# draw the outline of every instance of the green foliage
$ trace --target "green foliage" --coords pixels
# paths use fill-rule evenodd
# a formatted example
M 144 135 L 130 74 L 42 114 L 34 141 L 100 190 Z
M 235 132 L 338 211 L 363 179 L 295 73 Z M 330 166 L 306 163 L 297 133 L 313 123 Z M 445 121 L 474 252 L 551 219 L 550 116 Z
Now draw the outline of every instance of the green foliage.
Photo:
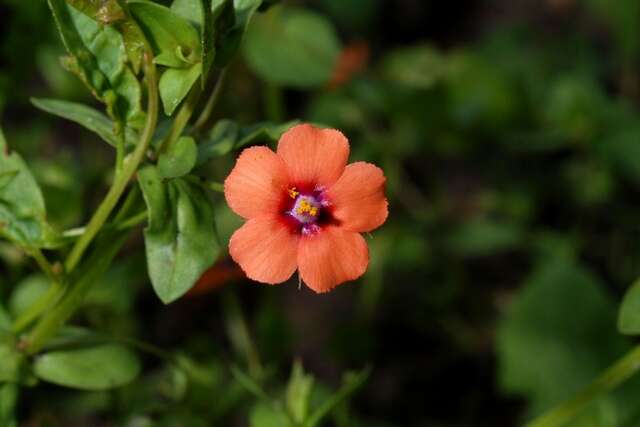
M 210 130 L 198 148 L 198 154 L 197 163 L 202 164 L 212 158 L 225 155 L 232 151 L 257 142 L 266 141 L 277 141 L 284 132 L 296 124 L 298 121 L 292 121 L 281 124 L 276 124 L 269 122 L 263 122 L 242 128 L 236 123 L 231 120 L 225 119 L 220 119 Z
M 167 152 L 159 155 L 158 162 L 158 171 L 160 176 L 164 178 L 175 178 L 183 176 L 187 174 L 192 170 L 196 163 L 198 151 L 196 143 L 194 139 L 190 137 L 181 137 L 170 147 Z
M 282 9 L 275 7 L 255 22 L 248 31 L 244 49 L 244 53 L 249 65 L 260 77 L 270 82 L 282 85 L 297 87 L 311 87 L 325 85 L 332 75 L 340 50 L 340 44 L 334 29 L 331 24 L 324 16 L 304 10 L 289 8 Z
M 33 105 L 42 110 L 54 115 L 61 117 L 79 124 L 89 130 L 96 133 L 106 142 L 115 147 L 122 136 L 116 133 L 116 125 L 106 116 L 100 112 L 92 108 L 82 104 L 61 100 L 32 98 L 31 101 Z M 127 145 L 133 145 L 138 140 L 136 133 L 129 128 L 125 128 L 124 135 Z
M 166 70 L 161 77 L 159 84 L 159 89 L 164 108 L 165 113 L 170 116 L 187 95 L 194 84 L 201 75 L 201 64 L 197 63 L 187 68 L 171 68 Z
M 618 329 L 621 333 L 629 335 L 636 335 L 640 334 L 640 282 L 636 281 L 627 291 L 622 301 L 618 314 Z
M 301 361 L 295 360 L 292 371 L 286 391 L 286 407 L 294 422 L 302 425 L 307 418 L 309 411 L 309 405 L 314 382 L 314 377 L 305 373 Z
M 131 12 L 138 22 L 149 40 L 156 56 L 154 60 L 157 64 L 178 68 L 185 68 L 199 62 L 201 57 L 201 50 L 198 32 L 184 17 L 168 8 L 153 2 L 144 0 L 135 0 L 128 3 Z
M 142 117 L 141 108 L 141 89 L 138 81 L 126 62 L 128 58 L 122 37 L 118 31 L 108 25 L 101 26 L 89 17 L 68 5 L 62 0 L 50 0 L 49 4 L 51 8 L 66 48 L 71 56 L 65 59 L 64 64 L 66 68 L 78 75 L 96 97 L 107 105 L 107 110 L 110 116 L 120 123 L 130 122 L 135 125 L 139 124 Z
M 0 384 L 0 425 L 8 427 L 17 427 L 18 425 L 15 415 L 15 411 L 17 404 L 19 393 L 18 385 L 9 383 L 7 384 Z
M 537 414 L 570 397 L 589 382 L 603 369 L 630 348 L 630 342 L 615 333 L 615 305 L 604 292 L 601 284 L 592 275 L 576 265 L 560 260 L 539 267 L 530 277 L 499 326 L 498 335 L 498 352 L 500 359 L 499 379 L 504 390 L 510 393 L 524 394 L 528 399 L 530 414 Z M 575 425 L 586 422 L 610 426 L 626 425 L 633 413 L 623 400 L 637 394 L 639 382 L 635 381 L 629 389 L 622 389 L 623 393 L 603 397 L 586 412 Z
M 136 354 L 124 346 L 112 344 L 106 344 L 87 348 L 82 348 L 63 351 L 54 351 L 42 354 L 35 359 L 33 366 L 34 372 L 37 377 L 45 381 L 64 386 L 85 390 L 105 390 L 122 386 L 134 380 L 139 374 L 141 366 Z
M 17 152 L 11 152 L 0 130 L 0 234 L 10 240 L 21 246 L 34 248 L 50 246 L 55 235 L 46 221 L 46 211 L 43 197 L 39 187 L 24 161 Z
M 212 265 L 220 250 L 216 234 L 212 207 L 203 189 L 186 178 L 180 178 L 167 181 L 162 180 L 156 168 L 149 166 L 140 171 L 140 182 L 149 214 L 149 222 L 144 234 L 149 274 L 155 291 L 160 299 L 166 304 L 174 301 L 188 291 L 204 271 Z

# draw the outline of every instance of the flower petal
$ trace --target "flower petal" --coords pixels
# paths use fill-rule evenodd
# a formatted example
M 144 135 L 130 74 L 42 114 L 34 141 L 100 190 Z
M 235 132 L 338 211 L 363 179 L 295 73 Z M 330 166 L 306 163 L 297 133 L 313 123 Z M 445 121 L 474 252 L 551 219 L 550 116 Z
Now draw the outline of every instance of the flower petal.
M 231 236 L 229 247 L 229 251 L 232 258 L 237 262 L 248 277 L 253 280 L 269 284 L 275 284 L 283 282 L 290 278 L 296 269 L 297 263 L 296 256 L 299 237 L 293 232 L 275 216 L 264 216 L 249 220 Z
M 302 124 L 293 127 L 282 135 L 277 148 L 277 153 L 287 165 L 290 177 L 295 184 L 310 184 L 322 186 L 328 186 L 334 183 L 340 176 L 345 168 L 349 153 L 349 144 L 347 139 L 340 131 L 333 129 L 321 129 L 308 124 Z
M 243 151 L 238 158 L 236 164 L 224 183 L 224 193 L 228 204 L 233 211 L 244 218 L 250 218 L 265 214 L 276 213 L 286 194 L 288 179 L 286 166 L 280 157 L 267 147 L 251 147 Z
M 340 222 L 341 226 L 348 230 L 359 232 L 371 231 L 384 223 L 388 215 L 388 203 L 384 193 L 386 179 L 381 169 L 374 165 L 364 162 L 357 162 L 348 165 L 342 175 L 334 185 L 330 187 L 326 194 L 328 199 L 333 205 L 333 217 Z
M 310 288 L 318 293 L 326 292 L 346 281 L 353 280 L 361 276 L 366 270 L 369 260 L 369 254 L 367 245 L 364 239 L 359 233 L 351 232 L 335 226 L 329 226 L 314 234 L 302 236 L 299 243 L 298 252 L 298 259 L 299 271 L 302 281 Z

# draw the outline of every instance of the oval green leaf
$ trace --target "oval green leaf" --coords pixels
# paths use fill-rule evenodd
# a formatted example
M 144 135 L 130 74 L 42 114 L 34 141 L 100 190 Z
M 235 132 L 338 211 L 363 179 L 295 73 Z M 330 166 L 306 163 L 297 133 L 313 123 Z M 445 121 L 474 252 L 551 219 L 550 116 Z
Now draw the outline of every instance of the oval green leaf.
M 98 111 L 86 105 L 67 101 L 52 99 L 45 99 L 31 98 L 32 104 L 43 111 L 74 122 L 97 134 L 106 142 L 114 147 L 117 146 L 119 137 L 115 132 L 116 128 L 114 122 L 105 115 Z M 134 145 L 137 140 L 137 136 L 135 132 L 129 128 L 125 128 L 125 136 L 127 144 Z
M 66 351 L 61 351 L 46 353 L 36 358 L 33 365 L 34 374 L 42 380 L 58 385 L 85 390 L 106 390 L 125 385 L 137 377 L 141 368 L 140 362 L 136 354 L 124 346 L 112 344 L 106 344 L 88 348 L 84 348 Z
M 332 75 L 341 48 L 335 29 L 325 17 L 317 13 L 299 9 L 274 7 L 265 15 L 256 19 L 247 32 L 244 48 L 244 54 L 249 65 L 261 78 L 277 84 L 296 87 L 311 87 L 325 85 Z
M 200 58 L 199 32 L 185 18 L 166 7 L 146 0 L 133 0 L 128 3 L 130 10 L 149 40 L 156 55 L 162 55 L 163 65 L 174 66 L 187 66 L 177 53 L 181 50 L 188 52 L 188 56 L 191 63 L 197 62 Z
M 640 278 L 629 288 L 624 297 L 618 313 L 618 330 L 623 334 L 632 335 L 636 335 L 640 334 Z
M 158 161 L 158 171 L 163 178 L 174 178 L 183 176 L 187 174 L 192 170 L 196 163 L 198 150 L 195 141 L 192 137 L 184 136 L 178 139 L 166 152 L 160 155 Z
M 215 228 L 213 208 L 202 187 L 183 178 L 175 179 L 163 182 L 157 169 L 151 165 L 139 171 L 139 181 L 148 210 L 149 223 L 144 233 L 148 271 L 155 292 L 165 304 L 169 303 L 181 297 L 193 286 L 205 270 L 211 266 L 219 254 L 220 249 Z
M 191 88 L 200 75 L 201 69 L 201 64 L 199 63 L 185 69 L 173 68 L 167 69 L 160 78 L 159 87 L 160 95 L 165 113 L 170 116 L 188 93 Z

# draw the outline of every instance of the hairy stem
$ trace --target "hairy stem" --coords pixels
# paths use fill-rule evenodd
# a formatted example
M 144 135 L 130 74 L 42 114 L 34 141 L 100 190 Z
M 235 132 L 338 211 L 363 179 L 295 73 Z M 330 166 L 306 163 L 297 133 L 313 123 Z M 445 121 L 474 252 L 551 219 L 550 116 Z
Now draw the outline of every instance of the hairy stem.
M 147 120 L 139 142 L 134 151 L 125 161 L 121 173 L 117 175 L 109 191 L 89 222 L 83 234 L 76 242 L 66 260 L 65 267 L 68 273 L 72 272 L 81 260 L 83 254 L 87 248 L 104 224 L 123 193 L 129 181 L 133 176 L 144 157 L 151 141 L 156 127 L 158 114 L 158 97 L 156 71 L 151 55 L 147 54 L 145 71 L 148 89 L 148 97 Z

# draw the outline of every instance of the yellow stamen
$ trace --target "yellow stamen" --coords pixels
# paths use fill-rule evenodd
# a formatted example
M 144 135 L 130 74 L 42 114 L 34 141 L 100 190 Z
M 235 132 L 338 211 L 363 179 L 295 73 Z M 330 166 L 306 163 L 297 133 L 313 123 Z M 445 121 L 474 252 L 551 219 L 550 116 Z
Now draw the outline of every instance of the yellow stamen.
M 297 190 L 296 187 L 291 187 L 293 188 L 288 189 L 288 193 L 291 198 L 294 199 L 300 194 Z

